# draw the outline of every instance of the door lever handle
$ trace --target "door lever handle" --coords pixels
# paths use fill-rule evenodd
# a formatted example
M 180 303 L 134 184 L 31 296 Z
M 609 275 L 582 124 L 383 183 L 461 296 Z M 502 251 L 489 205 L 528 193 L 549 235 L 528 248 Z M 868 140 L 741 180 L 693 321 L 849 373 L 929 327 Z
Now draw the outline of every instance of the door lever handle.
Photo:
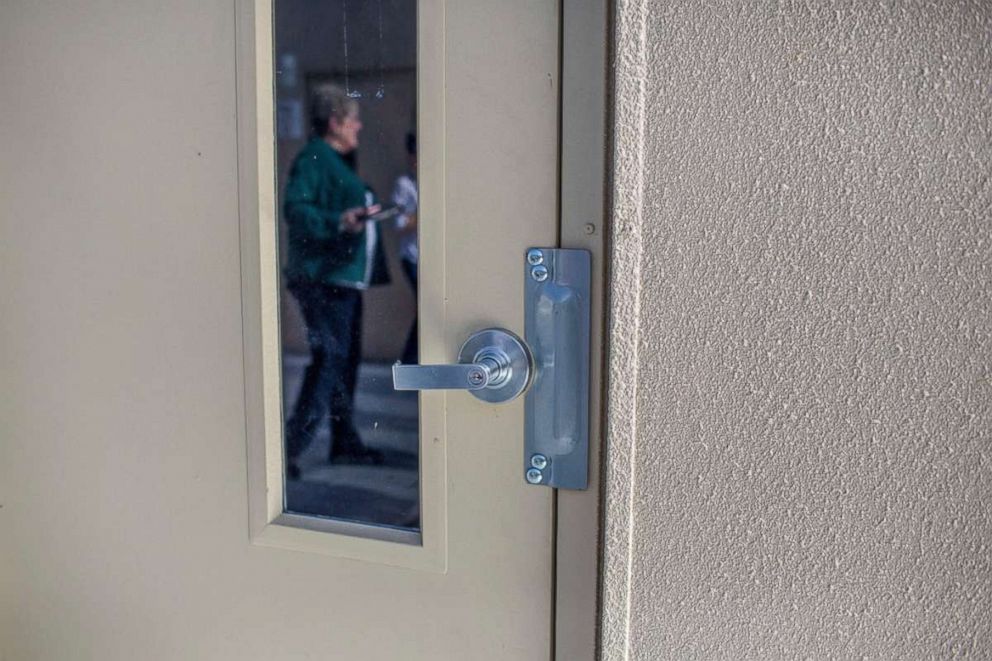
M 396 390 L 477 390 L 487 387 L 494 378 L 494 370 L 492 364 L 481 363 L 444 365 L 403 365 L 398 363 L 393 366 L 393 383 Z
M 450 365 L 405 365 L 398 363 L 393 366 L 393 382 L 395 390 L 468 390 L 476 397 L 486 402 L 499 403 L 510 401 L 525 391 L 530 382 L 532 370 L 532 361 L 530 353 L 523 341 L 511 332 L 504 329 L 491 328 L 474 333 L 459 350 L 458 363 Z

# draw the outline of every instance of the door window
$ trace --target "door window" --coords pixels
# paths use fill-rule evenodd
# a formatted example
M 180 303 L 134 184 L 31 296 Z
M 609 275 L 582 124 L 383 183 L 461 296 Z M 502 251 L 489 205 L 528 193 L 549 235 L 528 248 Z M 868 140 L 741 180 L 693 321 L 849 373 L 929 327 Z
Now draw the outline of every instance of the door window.
M 276 178 L 278 205 L 280 331 L 286 513 L 416 531 L 420 529 L 418 393 L 393 390 L 390 369 L 394 362 L 417 363 L 418 200 L 417 149 L 416 0 L 330 0 L 318 3 L 307 0 L 276 0 L 274 42 Z

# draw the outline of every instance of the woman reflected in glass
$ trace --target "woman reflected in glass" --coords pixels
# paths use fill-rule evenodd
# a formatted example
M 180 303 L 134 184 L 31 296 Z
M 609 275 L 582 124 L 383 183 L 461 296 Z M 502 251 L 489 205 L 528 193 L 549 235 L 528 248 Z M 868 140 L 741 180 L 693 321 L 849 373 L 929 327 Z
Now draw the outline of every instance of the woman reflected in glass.
M 378 227 L 366 219 L 378 209 L 368 188 L 352 167 L 362 125 L 357 101 L 338 87 L 328 86 L 315 92 L 311 109 L 312 138 L 294 159 L 284 195 L 284 213 L 288 228 L 288 257 L 284 272 L 288 289 L 299 304 L 306 326 L 311 356 L 296 403 L 286 425 L 286 456 L 288 478 L 299 479 L 298 457 L 313 439 L 325 417 L 329 417 L 331 434 L 330 463 L 382 464 L 382 453 L 363 444 L 353 422 L 354 398 L 361 348 L 362 291 L 374 285 L 387 283 L 388 279 Z

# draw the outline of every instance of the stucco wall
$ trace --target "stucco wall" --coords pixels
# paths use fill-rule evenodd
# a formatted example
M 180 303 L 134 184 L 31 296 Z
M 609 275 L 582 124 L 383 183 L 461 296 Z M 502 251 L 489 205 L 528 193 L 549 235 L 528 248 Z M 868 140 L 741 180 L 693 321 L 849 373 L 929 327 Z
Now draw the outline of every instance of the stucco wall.
M 990 270 L 992 266 L 992 4 L 978 1 L 913 2 L 848 0 L 795 2 L 621 0 L 617 7 L 614 177 L 603 626 L 603 658 L 912 658 L 992 655 L 992 422 Z

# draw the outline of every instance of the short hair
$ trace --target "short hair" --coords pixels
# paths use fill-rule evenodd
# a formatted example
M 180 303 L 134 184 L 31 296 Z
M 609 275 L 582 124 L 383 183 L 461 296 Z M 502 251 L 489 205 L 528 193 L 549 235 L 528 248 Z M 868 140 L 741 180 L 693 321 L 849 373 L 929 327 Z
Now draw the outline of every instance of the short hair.
M 344 90 L 334 85 L 326 85 L 317 88 L 314 92 L 311 105 L 311 127 L 314 134 L 319 137 L 325 137 L 329 130 L 329 122 L 332 117 L 341 121 L 358 110 L 358 104 L 356 100 L 348 96 Z

